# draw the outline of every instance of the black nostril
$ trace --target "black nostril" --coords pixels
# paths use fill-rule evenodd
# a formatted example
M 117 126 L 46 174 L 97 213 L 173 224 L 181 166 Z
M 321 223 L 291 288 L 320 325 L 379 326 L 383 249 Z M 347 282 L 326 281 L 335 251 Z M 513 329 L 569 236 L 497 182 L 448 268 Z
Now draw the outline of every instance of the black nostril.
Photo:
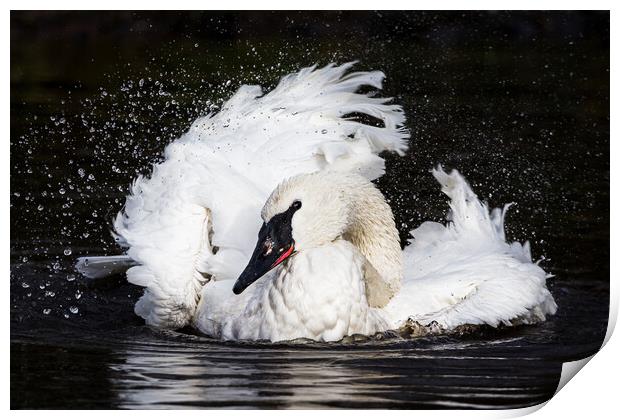
M 263 255 L 266 256 L 272 253 L 274 243 L 272 239 L 269 237 L 268 236 L 263 244 Z

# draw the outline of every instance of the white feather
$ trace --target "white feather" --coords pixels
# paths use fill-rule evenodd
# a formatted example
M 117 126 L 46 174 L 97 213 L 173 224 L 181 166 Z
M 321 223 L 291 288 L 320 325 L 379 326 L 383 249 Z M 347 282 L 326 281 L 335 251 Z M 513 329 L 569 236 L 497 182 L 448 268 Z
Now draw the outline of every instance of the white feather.
M 400 325 L 409 318 L 424 325 L 434 321 L 446 329 L 452 329 L 460 325 L 468 324 L 509 325 L 515 322 L 528 322 L 544 321 L 545 315 L 555 313 L 556 305 L 546 286 L 546 272 L 532 261 L 528 243 L 506 243 L 504 231 L 504 215 L 509 206 L 489 212 L 487 206 L 480 202 L 463 177 L 455 170 L 449 175 L 439 167 L 432 172 L 442 186 L 442 190 L 450 199 L 449 223 L 445 226 L 435 222 L 426 222 L 411 232 L 412 239 L 404 251 L 404 283 L 400 294 L 393 299 L 386 308 L 393 326 Z

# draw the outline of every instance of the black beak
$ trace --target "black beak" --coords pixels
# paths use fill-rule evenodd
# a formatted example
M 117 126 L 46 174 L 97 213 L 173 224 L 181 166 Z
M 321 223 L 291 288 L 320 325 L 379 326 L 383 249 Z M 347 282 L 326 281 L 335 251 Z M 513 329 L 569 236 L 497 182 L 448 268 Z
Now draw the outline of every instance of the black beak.
M 291 221 L 294 211 L 290 209 L 275 216 L 267 223 L 262 226 L 259 232 L 257 244 L 248 264 L 237 280 L 233 288 L 234 294 L 240 294 L 249 286 L 265 274 L 280 264 L 294 253 L 294 242 L 292 238 L 292 232 Z

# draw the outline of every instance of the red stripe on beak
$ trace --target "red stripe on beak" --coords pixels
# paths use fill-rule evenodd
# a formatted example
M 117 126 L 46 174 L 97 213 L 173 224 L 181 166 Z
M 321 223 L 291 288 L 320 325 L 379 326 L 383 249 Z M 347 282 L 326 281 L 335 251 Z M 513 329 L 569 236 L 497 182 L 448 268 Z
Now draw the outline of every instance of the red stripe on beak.
M 289 249 L 282 254 L 275 262 L 271 267 L 272 268 L 276 267 L 278 265 L 291 255 L 294 250 L 294 245 L 291 245 Z

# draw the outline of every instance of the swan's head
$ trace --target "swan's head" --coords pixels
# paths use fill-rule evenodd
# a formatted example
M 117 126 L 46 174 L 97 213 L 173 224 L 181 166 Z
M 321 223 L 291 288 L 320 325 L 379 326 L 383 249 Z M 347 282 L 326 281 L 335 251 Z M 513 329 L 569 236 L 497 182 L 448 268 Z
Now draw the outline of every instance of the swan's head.
M 368 182 L 360 176 L 333 172 L 315 172 L 317 173 L 299 175 L 284 181 L 273 191 L 263 208 L 261 215 L 264 222 L 259 232 L 257 245 L 247 266 L 237 281 L 233 289 L 234 293 L 238 294 L 263 275 L 280 264 L 296 252 L 323 245 L 340 237 L 345 231 L 349 223 L 350 203 L 347 192 L 351 188 L 355 188 L 355 182 Z

